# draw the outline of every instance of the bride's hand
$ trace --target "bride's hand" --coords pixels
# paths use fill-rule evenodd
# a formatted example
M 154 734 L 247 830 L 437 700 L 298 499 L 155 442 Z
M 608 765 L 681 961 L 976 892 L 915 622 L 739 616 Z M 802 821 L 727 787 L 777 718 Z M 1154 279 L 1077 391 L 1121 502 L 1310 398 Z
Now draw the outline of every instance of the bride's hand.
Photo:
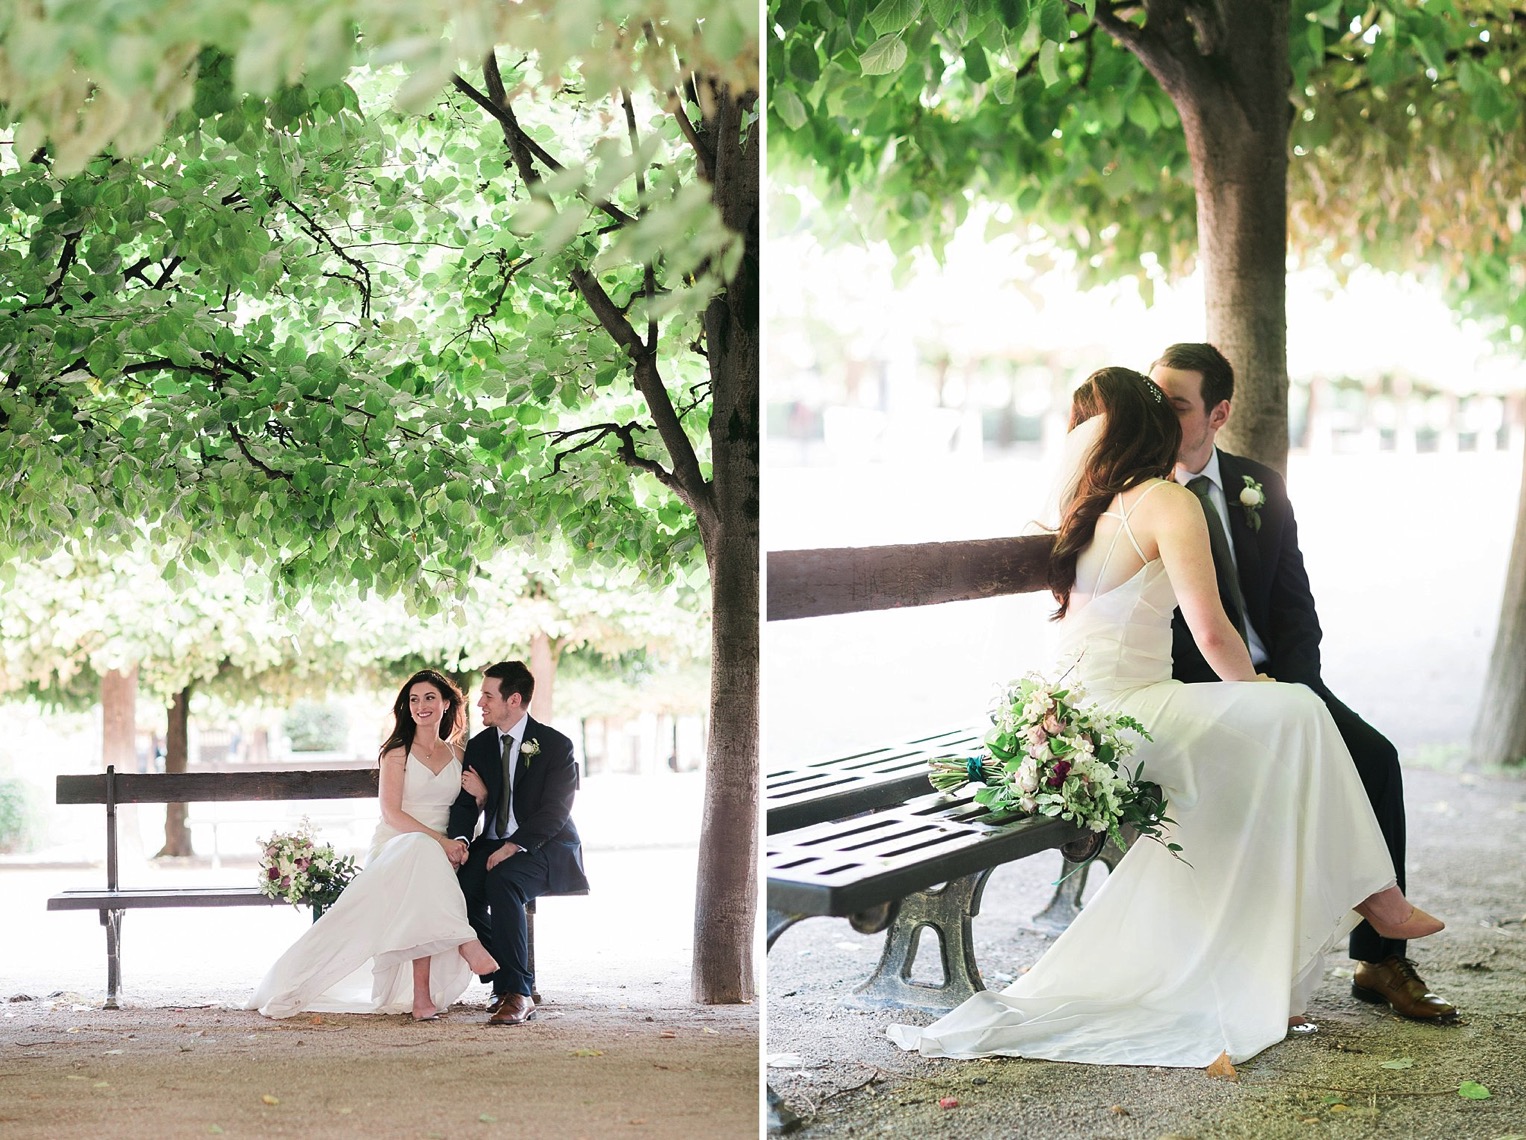
M 485 804 L 487 796 L 487 790 L 484 782 L 475 769 L 467 768 L 463 771 L 461 786 L 463 790 L 474 797 L 479 808 Z
M 1258 673 L 1254 679 L 1255 681 L 1266 682 L 1271 682 L 1275 683 L 1276 679 L 1273 677 L 1265 673 Z

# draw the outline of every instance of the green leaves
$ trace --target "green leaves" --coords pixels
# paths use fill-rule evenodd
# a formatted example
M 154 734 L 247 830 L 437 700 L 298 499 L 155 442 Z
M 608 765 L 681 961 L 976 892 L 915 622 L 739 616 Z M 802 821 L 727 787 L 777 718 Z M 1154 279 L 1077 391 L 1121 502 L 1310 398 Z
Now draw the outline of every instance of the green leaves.
M 908 57 L 908 48 L 898 35 L 884 35 L 860 55 L 859 63 L 862 74 L 868 76 L 889 74 L 899 71 L 905 64 Z
M 1464 1099 L 1475 1100 L 1482 1100 L 1490 1098 L 1492 1094 L 1488 1088 L 1477 1082 L 1465 1079 L 1458 1088 L 1458 1095 Z

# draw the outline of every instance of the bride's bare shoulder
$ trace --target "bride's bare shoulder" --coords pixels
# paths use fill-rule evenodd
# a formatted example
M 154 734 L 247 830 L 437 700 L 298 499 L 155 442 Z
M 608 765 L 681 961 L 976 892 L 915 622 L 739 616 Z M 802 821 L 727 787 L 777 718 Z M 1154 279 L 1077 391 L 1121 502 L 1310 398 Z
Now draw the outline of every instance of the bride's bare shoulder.
M 1201 519 L 1202 513 L 1200 502 L 1196 494 L 1172 480 L 1161 480 L 1148 487 L 1142 497 L 1137 501 L 1138 509 L 1154 519 L 1164 523 L 1178 522 L 1195 517 Z

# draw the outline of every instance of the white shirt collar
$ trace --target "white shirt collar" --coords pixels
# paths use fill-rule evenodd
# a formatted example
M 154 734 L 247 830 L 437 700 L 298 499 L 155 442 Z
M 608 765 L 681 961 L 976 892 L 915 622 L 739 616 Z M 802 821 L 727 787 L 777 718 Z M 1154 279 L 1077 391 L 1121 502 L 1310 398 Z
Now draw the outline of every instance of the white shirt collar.
M 517 724 L 507 732 L 499 731 L 501 749 L 504 738 L 512 738 L 516 746 L 521 745 L 528 723 L 528 714 L 521 717 Z
M 1207 476 L 1216 487 L 1223 491 L 1223 482 L 1220 470 L 1220 457 L 1216 446 L 1212 451 L 1208 460 L 1200 472 L 1188 472 L 1179 466 L 1174 470 L 1175 480 L 1184 487 L 1193 479 L 1199 476 Z

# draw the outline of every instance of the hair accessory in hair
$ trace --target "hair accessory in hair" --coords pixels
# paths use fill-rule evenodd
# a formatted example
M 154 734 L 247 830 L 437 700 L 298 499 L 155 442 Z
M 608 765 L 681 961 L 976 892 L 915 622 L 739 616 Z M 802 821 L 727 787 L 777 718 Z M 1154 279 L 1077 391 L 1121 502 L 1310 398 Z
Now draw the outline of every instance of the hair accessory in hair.
M 1160 403 L 1164 400 L 1162 391 L 1154 381 L 1145 377 L 1145 384 L 1148 391 L 1151 395 L 1156 403 Z

